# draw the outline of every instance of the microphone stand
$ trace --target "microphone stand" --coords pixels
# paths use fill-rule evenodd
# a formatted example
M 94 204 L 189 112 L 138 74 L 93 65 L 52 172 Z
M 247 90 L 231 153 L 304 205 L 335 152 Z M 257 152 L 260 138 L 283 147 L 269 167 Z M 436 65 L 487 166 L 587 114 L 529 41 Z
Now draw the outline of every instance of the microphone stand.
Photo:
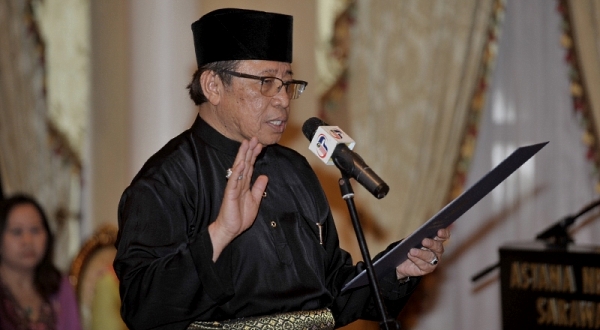
M 354 203 L 354 193 L 350 183 L 349 178 L 342 170 L 342 177 L 338 182 L 341 190 L 342 198 L 346 201 L 352 221 L 355 232 L 357 237 L 363 260 L 366 265 L 367 274 L 369 279 L 370 287 L 375 299 L 374 299 L 382 321 L 380 323 L 380 329 L 390 330 L 394 329 L 399 330 L 401 325 L 393 318 L 389 318 L 382 298 L 381 293 L 366 242 Z
M 567 230 L 573 224 L 577 218 L 591 210 L 599 205 L 600 205 L 600 198 L 586 206 L 576 214 L 570 215 L 560 220 L 543 231 L 536 236 L 537 240 L 545 241 L 548 246 L 556 248 L 565 249 L 569 243 L 573 243 L 573 239 L 570 236 Z M 474 282 L 501 265 L 498 261 L 496 264 L 487 267 L 472 277 L 472 281 Z
M 550 245 L 554 247 L 565 248 L 568 244 L 573 242 L 573 240 L 570 236 L 567 230 L 575 221 L 577 218 L 591 210 L 600 204 L 600 199 L 589 204 L 577 213 L 566 217 L 557 222 L 546 229 L 537 235 L 535 239 L 546 241 Z

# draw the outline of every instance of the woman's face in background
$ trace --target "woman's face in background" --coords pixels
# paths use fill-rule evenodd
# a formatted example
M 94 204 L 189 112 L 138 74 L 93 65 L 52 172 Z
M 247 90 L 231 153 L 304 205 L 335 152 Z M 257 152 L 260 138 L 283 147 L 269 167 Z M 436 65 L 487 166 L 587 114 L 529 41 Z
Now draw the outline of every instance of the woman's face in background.
M 45 255 L 48 235 L 44 227 L 42 218 L 35 206 L 31 204 L 20 204 L 15 206 L 9 213 L 7 219 L 6 228 L 2 234 L 0 250 L 0 261 L 3 267 L 9 267 L 16 270 L 23 271 L 33 271 Z

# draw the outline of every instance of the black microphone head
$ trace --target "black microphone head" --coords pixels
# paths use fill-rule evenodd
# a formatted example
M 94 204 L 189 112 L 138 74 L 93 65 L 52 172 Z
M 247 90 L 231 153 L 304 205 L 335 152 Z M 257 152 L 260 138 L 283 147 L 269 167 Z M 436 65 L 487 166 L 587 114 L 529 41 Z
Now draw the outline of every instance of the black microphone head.
M 329 125 L 320 119 L 316 117 L 313 117 L 308 119 L 303 123 L 302 130 L 303 133 L 310 142 L 313 138 L 315 133 L 319 126 L 329 126 Z

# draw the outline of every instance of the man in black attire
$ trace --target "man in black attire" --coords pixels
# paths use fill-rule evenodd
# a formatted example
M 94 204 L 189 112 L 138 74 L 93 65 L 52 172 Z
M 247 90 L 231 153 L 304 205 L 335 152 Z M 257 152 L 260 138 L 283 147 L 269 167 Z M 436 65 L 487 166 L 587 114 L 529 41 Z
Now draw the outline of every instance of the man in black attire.
M 207 14 L 192 24 L 198 68 L 189 86 L 190 95 L 199 108 L 199 115 L 192 127 L 173 139 L 148 160 L 123 194 L 119 206 L 119 234 L 114 267 L 119 278 L 123 318 L 130 329 L 218 329 L 229 322 L 244 322 L 247 327 L 259 317 L 303 329 L 333 329 L 359 319 L 379 320 L 368 286 L 341 293 L 341 287 L 365 268 L 361 262 L 354 266 L 348 253 L 340 249 L 337 233 L 326 198 L 315 174 L 304 157 L 292 150 L 278 144 L 288 119 L 290 102 L 301 94 L 308 83 L 292 79 L 292 16 L 239 9 L 220 9 Z M 379 280 L 389 315 L 397 315 L 422 276 L 433 271 L 443 252 L 443 241 L 449 237 L 449 230 L 439 230 L 437 238 L 423 240 L 424 249 L 412 249 L 408 259 L 396 268 L 396 273 Z

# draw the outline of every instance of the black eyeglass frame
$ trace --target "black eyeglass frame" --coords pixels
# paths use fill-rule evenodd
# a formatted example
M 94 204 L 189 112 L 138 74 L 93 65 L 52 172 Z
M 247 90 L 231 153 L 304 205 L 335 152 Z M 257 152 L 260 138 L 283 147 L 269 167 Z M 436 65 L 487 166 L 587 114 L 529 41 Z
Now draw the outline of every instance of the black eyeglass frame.
M 271 76 L 259 76 L 242 73 L 234 71 L 226 70 L 220 70 L 220 72 L 231 75 L 236 77 L 257 80 L 261 81 L 261 94 L 268 97 L 272 97 L 279 93 L 282 87 L 285 86 L 286 92 L 291 99 L 297 99 L 303 92 L 307 86 L 308 82 L 300 80 L 294 80 L 284 81 L 279 78 Z M 266 80 L 280 80 L 281 84 L 273 95 L 266 95 L 263 91 L 262 87 Z M 291 96 L 288 89 L 291 84 L 295 84 L 302 87 L 298 87 Z

